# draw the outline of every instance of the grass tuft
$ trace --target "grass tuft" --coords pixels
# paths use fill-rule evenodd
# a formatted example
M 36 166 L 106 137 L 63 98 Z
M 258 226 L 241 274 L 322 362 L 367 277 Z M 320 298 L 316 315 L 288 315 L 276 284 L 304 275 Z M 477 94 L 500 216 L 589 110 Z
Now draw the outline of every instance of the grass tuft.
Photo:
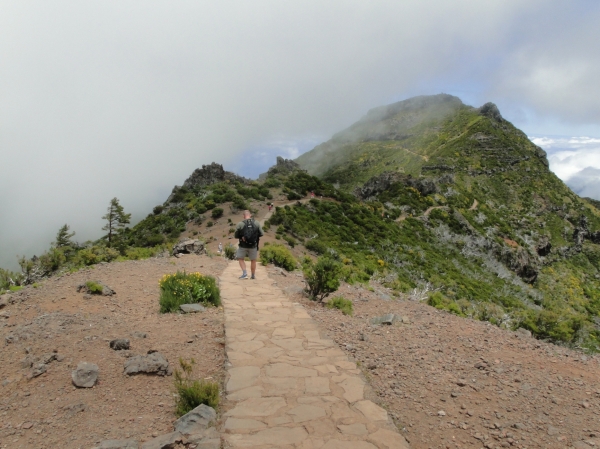
M 176 394 L 176 412 L 177 416 L 182 416 L 202 404 L 209 406 L 215 409 L 218 407 L 220 397 L 218 383 L 194 378 L 194 369 L 195 361 L 193 358 L 188 362 L 181 358 L 179 360 L 181 370 L 175 368 L 174 375 L 174 383 Z

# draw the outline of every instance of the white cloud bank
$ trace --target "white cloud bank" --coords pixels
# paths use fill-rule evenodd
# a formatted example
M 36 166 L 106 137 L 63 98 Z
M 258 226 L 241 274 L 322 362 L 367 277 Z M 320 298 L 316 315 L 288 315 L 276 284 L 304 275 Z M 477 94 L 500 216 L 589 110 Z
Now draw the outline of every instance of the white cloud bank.
M 580 196 L 589 197 L 600 200 L 600 138 L 588 137 L 554 137 L 541 136 L 529 138 L 536 144 L 547 151 L 551 170 L 560 178 L 574 191 Z
M 420 94 L 456 93 L 475 106 L 494 100 L 505 117 L 529 133 L 548 133 L 539 123 L 548 113 L 566 126 L 600 123 L 600 26 L 599 2 L 565 2 L 561 0 L 460 0 L 376 1 L 348 0 L 285 2 L 278 0 L 177 1 L 17 0 L 2 2 L 0 22 L 0 266 L 15 266 L 16 254 L 37 255 L 46 248 L 61 225 L 68 222 L 80 240 L 100 237 L 101 218 L 110 199 L 116 195 L 137 220 L 166 198 L 173 184 L 180 184 L 196 167 L 215 161 L 237 168 L 248 150 L 269 154 L 273 137 L 302 142 L 319 135 L 325 139 L 360 118 L 370 108 Z M 247 174 L 259 170 L 242 161 Z

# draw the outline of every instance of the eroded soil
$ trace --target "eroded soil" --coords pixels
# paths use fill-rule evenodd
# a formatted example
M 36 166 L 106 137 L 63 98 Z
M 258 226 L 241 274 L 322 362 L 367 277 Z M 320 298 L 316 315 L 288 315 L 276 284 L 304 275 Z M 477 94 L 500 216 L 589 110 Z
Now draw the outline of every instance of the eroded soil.
M 0 318 L 0 448 L 89 448 L 102 440 L 132 437 L 143 441 L 171 431 L 174 418 L 173 377 L 145 375 L 128 376 L 123 373 L 123 364 L 129 354 L 146 354 L 150 349 L 160 351 L 169 361 L 171 367 L 177 368 L 179 358 L 196 359 L 196 376 L 222 381 L 224 358 L 223 309 L 210 308 L 201 314 L 178 315 L 158 313 L 159 281 L 164 274 L 183 270 L 218 275 L 226 264 L 222 258 L 188 255 L 177 259 L 171 257 L 103 264 L 72 274 L 45 280 L 37 289 L 30 286 L 10 296 L 13 302 L 2 310 L 9 318 Z M 81 360 L 99 365 L 99 381 L 92 389 L 74 387 L 71 380 L 71 372 Z M 109 297 L 93 295 L 89 300 L 75 290 L 78 285 L 89 280 L 101 281 L 116 291 L 116 295 Z M 57 354 L 60 361 L 54 360 L 47 365 L 47 373 L 30 379 L 32 369 L 25 366 L 25 357 L 38 357 L 46 354 Z M 109 340 L 126 337 L 131 343 L 130 351 L 115 351 L 109 348 Z

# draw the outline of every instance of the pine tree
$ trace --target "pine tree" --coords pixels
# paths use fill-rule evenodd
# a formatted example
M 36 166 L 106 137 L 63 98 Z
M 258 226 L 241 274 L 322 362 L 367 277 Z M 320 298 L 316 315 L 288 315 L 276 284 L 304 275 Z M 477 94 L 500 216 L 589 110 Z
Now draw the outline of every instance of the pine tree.
M 115 196 L 111 201 L 106 214 L 101 218 L 107 221 L 107 223 L 102 229 L 108 231 L 108 246 L 111 247 L 115 236 L 118 232 L 124 229 L 126 224 L 130 223 L 131 214 L 124 213 L 124 208 L 119 204 L 119 200 Z
M 73 242 L 72 243 L 71 238 L 76 234 L 73 232 L 69 233 L 70 227 L 65 223 L 59 230 L 56 236 L 56 240 L 54 244 L 56 248 L 67 247 L 72 246 Z

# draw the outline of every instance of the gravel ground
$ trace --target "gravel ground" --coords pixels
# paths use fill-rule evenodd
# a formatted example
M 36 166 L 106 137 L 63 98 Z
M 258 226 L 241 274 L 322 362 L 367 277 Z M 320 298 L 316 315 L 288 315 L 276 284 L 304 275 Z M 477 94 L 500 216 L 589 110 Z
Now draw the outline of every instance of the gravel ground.
M 218 275 L 227 264 L 222 258 L 186 255 L 180 258 L 160 258 L 104 264 L 72 274 L 46 280 L 36 288 L 30 286 L 10 296 L 11 303 L 2 310 L 0 321 L 0 448 L 89 448 L 101 440 L 133 437 L 143 441 L 171 431 L 174 418 L 173 377 L 146 375 L 128 376 L 123 373 L 123 364 L 129 355 L 146 354 L 148 350 L 157 350 L 168 359 L 172 368 L 177 368 L 179 358 L 195 358 L 197 376 L 222 381 L 224 359 L 223 314 L 221 308 L 210 308 L 201 314 L 158 314 L 159 280 L 164 274 L 182 270 Z M 92 388 L 75 388 L 71 381 L 71 372 L 82 360 L 99 365 L 99 382 Z M 117 292 L 113 297 L 95 295 L 88 299 L 75 290 L 78 285 L 89 280 L 102 281 Z M 27 367 L 26 357 L 39 357 L 44 355 L 58 359 L 47 363 L 47 372 L 31 379 L 32 368 Z M 131 343 L 130 351 L 115 351 L 109 348 L 109 340 L 126 337 Z
M 487 323 L 461 318 L 417 302 L 392 298 L 382 286 L 373 285 L 375 292 L 343 284 L 338 293 L 354 302 L 354 317 L 345 316 L 339 310 L 326 308 L 305 298 L 299 291 L 303 284 L 301 275 L 294 273 L 283 273 L 278 269 L 271 269 L 271 275 L 282 288 L 304 305 L 335 341 L 358 362 L 382 405 L 389 411 L 413 448 L 496 448 L 505 447 L 528 448 L 588 448 L 600 446 L 600 375 L 599 358 L 533 339 L 525 334 L 503 330 Z M 371 325 L 370 318 L 392 312 L 401 319 L 391 325 Z

